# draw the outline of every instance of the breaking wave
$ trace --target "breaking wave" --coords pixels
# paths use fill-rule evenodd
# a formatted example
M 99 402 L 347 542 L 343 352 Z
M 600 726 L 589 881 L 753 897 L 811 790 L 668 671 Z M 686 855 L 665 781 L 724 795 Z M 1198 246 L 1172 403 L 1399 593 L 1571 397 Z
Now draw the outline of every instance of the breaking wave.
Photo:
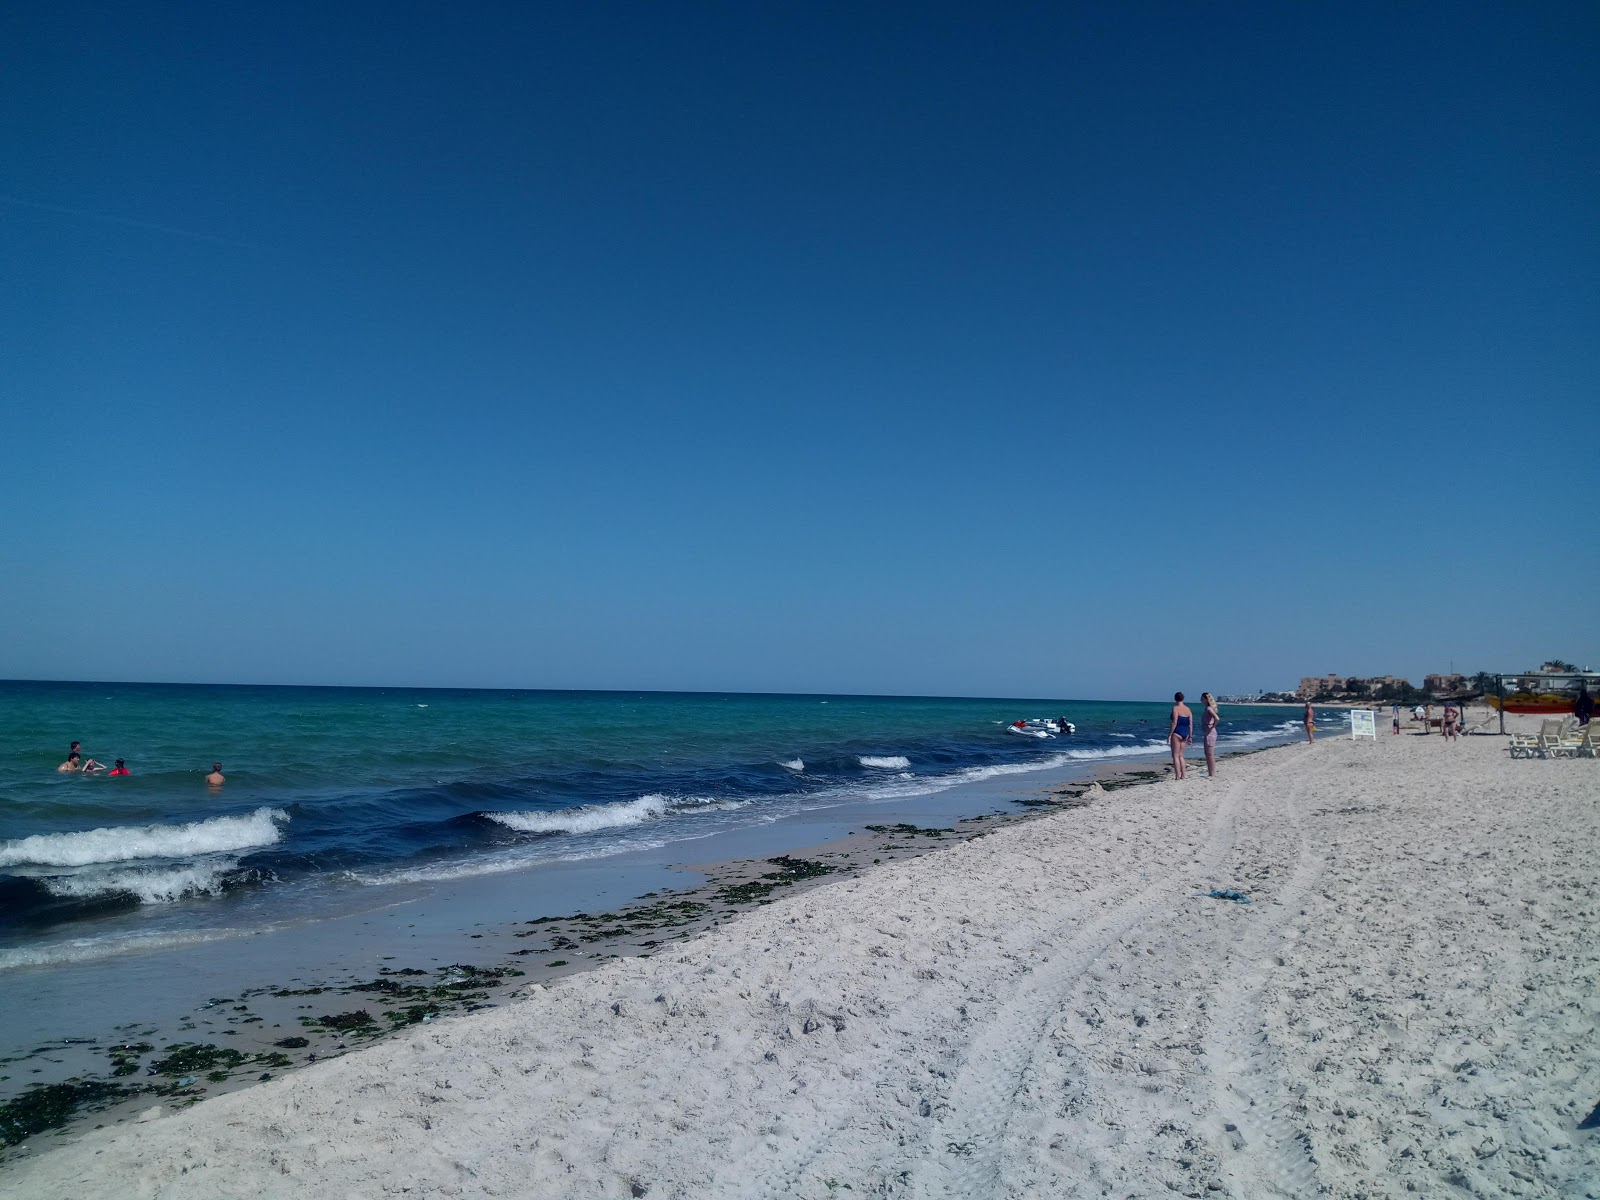
M 860 756 L 858 761 L 862 767 L 886 770 L 904 770 L 909 768 L 911 764 L 909 759 L 903 756 Z
M 86 899 L 114 895 L 131 895 L 143 903 L 166 903 L 197 895 L 219 895 L 227 886 L 241 881 L 235 860 L 204 862 L 166 867 L 114 867 L 49 878 L 42 881 L 46 889 L 54 896 Z
M 280 824 L 290 820 L 287 811 L 263 807 L 247 815 L 216 818 L 179 825 L 156 824 L 134 827 L 108 827 L 79 832 L 36 835 L 0 844 L 0 868 L 27 864 L 72 867 L 153 858 L 176 858 L 208 853 L 231 852 L 273 845 L 281 839 Z
M 702 811 L 730 809 L 744 807 L 746 801 L 728 801 L 710 797 L 674 797 L 651 793 L 629 802 L 581 806 L 576 808 L 549 812 L 483 812 L 484 817 L 517 831 L 529 833 L 589 833 L 607 829 L 638 825 L 670 815 Z

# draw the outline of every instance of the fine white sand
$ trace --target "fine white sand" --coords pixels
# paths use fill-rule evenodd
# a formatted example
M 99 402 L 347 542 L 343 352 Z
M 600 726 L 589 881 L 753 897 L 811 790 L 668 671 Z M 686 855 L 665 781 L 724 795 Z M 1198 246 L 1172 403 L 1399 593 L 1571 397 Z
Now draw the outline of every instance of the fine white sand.
M 1393 737 L 1384 725 L 1377 744 L 1331 739 L 1224 761 L 1221 775 L 1117 791 L 1093 803 L 784 899 L 651 959 L 620 961 L 491 1011 L 451 1020 L 189 1110 L 102 1132 L 0 1171 L 0 1193 L 25 1197 L 438 1196 L 708 1197 L 827 1196 L 1583 1196 L 1600 1194 L 1600 1133 L 1575 1128 L 1600 1099 L 1600 869 L 1600 761 L 1509 761 L 1500 738 Z M 1197 895 L 1213 887 L 1247 890 L 1249 906 Z

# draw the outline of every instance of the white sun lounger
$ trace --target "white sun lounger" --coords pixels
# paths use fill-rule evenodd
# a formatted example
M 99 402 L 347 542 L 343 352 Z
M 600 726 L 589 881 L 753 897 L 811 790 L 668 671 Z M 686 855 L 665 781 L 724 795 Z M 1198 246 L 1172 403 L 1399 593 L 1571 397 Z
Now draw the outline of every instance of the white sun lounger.
M 1569 756 L 1576 746 L 1568 742 L 1565 735 L 1565 720 L 1560 718 L 1542 720 L 1537 750 L 1541 757 L 1552 757 Z

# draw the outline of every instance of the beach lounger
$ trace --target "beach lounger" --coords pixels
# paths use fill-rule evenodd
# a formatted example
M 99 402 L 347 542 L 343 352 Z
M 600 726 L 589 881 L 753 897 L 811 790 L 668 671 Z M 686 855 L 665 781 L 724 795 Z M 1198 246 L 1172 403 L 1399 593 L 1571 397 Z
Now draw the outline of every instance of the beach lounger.
M 1520 733 L 1512 733 L 1507 747 L 1511 758 L 1532 758 L 1538 750 L 1538 735 Z
M 1565 737 L 1565 721 L 1560 718 L 1543 720 L 1538 738 L 1537 751 L 1541 757 L 1557 757 L 1569 755 L 1572 749 Z
M 1564 741 L 1569 748 L 1568 753 L 1572 756 L 1600 757 L 1600 723 L 1592 720 L 1590 723 L 1567 732 Z

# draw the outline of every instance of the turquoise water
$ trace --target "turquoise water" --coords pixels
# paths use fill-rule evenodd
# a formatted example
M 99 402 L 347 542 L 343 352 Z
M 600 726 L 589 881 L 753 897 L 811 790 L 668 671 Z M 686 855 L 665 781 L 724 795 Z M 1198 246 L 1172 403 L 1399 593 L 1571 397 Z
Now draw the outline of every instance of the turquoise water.
M 93 937 L 104 952 L 156 930 L 269 921 L 287 911 L 302 916 L 350 891 L 595 860 L 770 822 L 805 811 L 919 795 L 1013 772 L 1162 753 L 1168 704 L 1038 700 L 33 683 L 0 683 L 0 964 L 49 961 L 49 946 Z M 1282 739 L 1296 716 L 1283 709 L 1229 706 L 1221 735 L 1224 750 Z M 124 757 L 132 774 L 124 779 L 56 773 L 73 739 L 101 763 Z M 1033 737 L 1007 731 L 1012 720 L 1058 717 L 1077 724 L 1071 736 Z M 203 781 L 212 761 L 221 760 L 227 782 L 214 790 Z

